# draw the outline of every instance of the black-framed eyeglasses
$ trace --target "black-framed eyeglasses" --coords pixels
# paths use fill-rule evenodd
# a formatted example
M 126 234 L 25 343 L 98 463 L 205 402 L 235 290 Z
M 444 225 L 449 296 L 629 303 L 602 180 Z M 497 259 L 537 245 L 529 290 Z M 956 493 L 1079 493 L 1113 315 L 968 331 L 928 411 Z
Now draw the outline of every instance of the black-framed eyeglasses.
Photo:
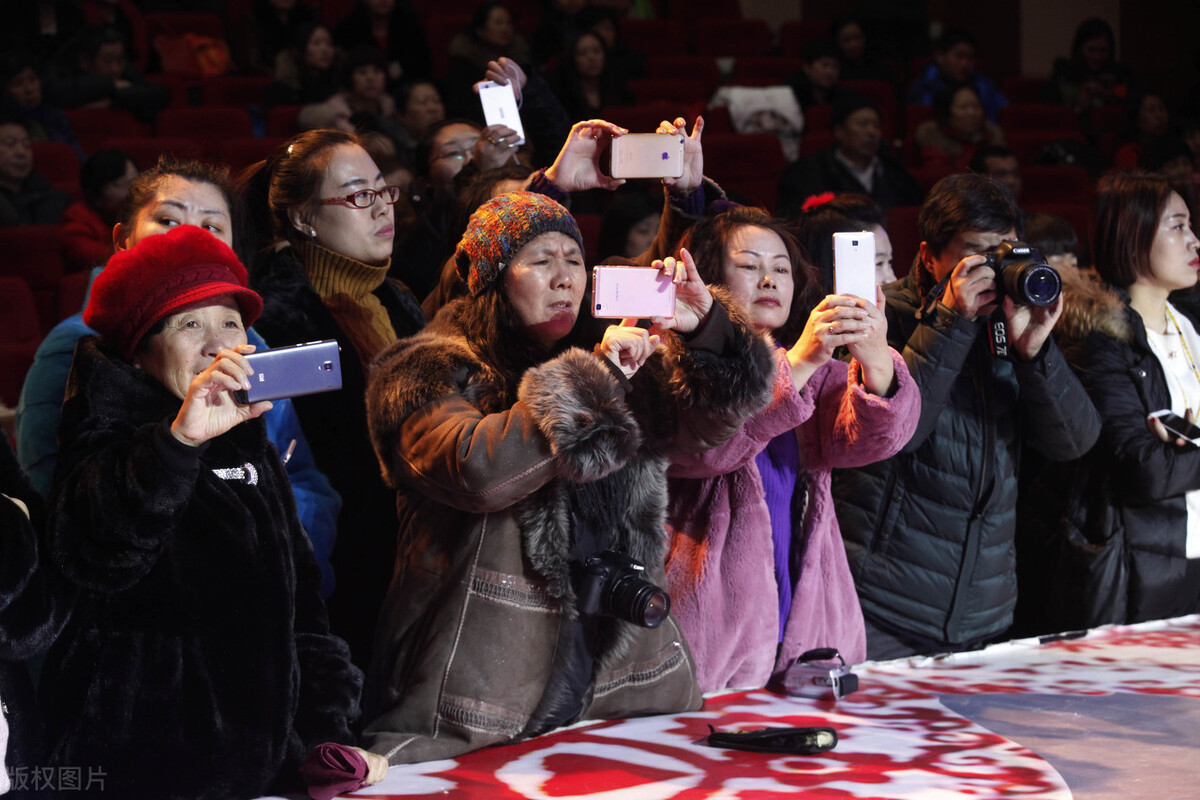
M 377 198 L 382 198 L 385 203 L 389 205 L 396 203 L 401 195 L 401 186 L 389 185 L 377 189 L 365 189 L 340 197 L 320 199 L 320 204 L 325 205 L 333 205 L 340 204 L 356 208 L 365 209 L 373 206 Z

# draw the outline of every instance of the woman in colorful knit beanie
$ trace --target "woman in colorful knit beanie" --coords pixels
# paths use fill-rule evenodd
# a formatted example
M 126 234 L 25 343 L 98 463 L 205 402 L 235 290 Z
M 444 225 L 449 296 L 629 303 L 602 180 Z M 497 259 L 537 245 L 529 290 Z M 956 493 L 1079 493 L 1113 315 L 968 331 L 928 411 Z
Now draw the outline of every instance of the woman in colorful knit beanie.
M 584 332 L 596 326 L 580 308 L 588 279 L 579 229 L 565 208 L 542 194 L 515 191 L 491 199 L 474 212 L 455 254 L 468 276 L 468 295 L 448 303 L 424 331 L 387 349 L 376 362 L 366 399 L 372 436 L 386 479 L 397 491 L 401 519 L 398 564 L 377 632 L 365 703 L 365 743 L 394 763 L 430 760 L 532 736 L 582 718 L 610 718 L 696 709 L 701 705 L 692 659 L 663 595 L 665 472 L 670 455 L 712 447 L 725 439 L 767 399 L 772 365 L 766 341 L 754 335 L 742 310 L 705 286 L 688 254 L 653 263 L 678 285 L 675 314 L 647 331 L 628 319 L 604 329 L 598 341 Z M 635 576 L 633 597 L 614 590 L 617 577 Z
M 197 226 L 183 225 L 115 254 L 94 282 L 83 321 L 100 335 L 84 337 L 77 347 L 60 427 L 61 451 L 50 501 L 46 557 L 80 593 L 70 621 L 49 654 L 40 685 L 53 766 L 97 765 L 104 779 L 88 782 L 87 796 L 202 798 L 248 797 L 299 787 L 301 761 L 318 743 L 352 743 L 361 679 L 344 642 L 330 634 L 320 594 L 320 573 L 296 509 L 286 471 L 259 418 L 272 403 L 237 404 L 232 393 L 251 384 L 246 330 L 262 309 L 261 297 L 246 287 L 246 270 L 228 246 Z
M 332 338 L 341 343 L 343 386 L 339 391 L 294 398 L 294 405 L 319 469 L 328 477 L 343 501 L 333 555 L 335 590 L 329 601 L 331 625 L 350 644 L 355 663 L 366 668 L 372 632 L 392 572 L 396 518 L 394 493 L 383 483 L 367 431 L 364 396 L 369 364 L 386 346 L 421 329 L 425 320 L 418 302 L 402 283 L 388 278 L 394 233 L 393 205 L 400 196 L 397 187 L 386 186 L 382 174 L 355 134 L 332 130 L 316 130 L 300 134 L 240 178 L 246 210 L 263 218 L 249 223 L 265 245 L 254 268 L 253 285 L 264 297 L 264 310 L 255 328 L 272 347 Z

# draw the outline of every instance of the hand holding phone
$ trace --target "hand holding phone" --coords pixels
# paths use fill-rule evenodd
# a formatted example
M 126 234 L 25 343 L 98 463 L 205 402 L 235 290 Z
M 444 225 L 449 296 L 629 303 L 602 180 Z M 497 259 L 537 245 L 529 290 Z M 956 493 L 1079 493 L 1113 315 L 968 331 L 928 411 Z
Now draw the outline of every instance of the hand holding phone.
M 340 348 L 336 340 L 325 340 L 257 352 L 246 356 L 255 372 L 249 377 L 251 389 L 235 391 L 233 395 L 236 402 L 245 405 L 264 400 L 273 400 L 341 389 L 342 383 L 340 364 Z
M 675 313 L 676 287 L 671 276 L 658 269 L 643 267 L 617 266 L 596 266 L 593 270 L 593 284 L 592 309 L 594 318 L 641 319 L 655 317 L 673 317 Z
M 509 84 L 502 84 L 491 81 L 483 81 L 477 87 L 487 126 L 502 125 L 515 131 L 518 137 L 516 141 L 508 143 L 513 146 L 525 144 L 525 135 L 517 104 L 513 86 Z
M 1181 440 L 1200 447 L 1200 427 L 1182 416 L 1175 413 L 1170 409 L 1163 409 L 1150 413 L 1150 418 L 1158 421 L 1166 431 Z
M 835 294 L 842 295 L 853 295 L 874 303 L 876 298 L 875 284 L 875 234 L 869 231 L 837 232 L 833 234 Z
M 684 163 L 684 138 L 678 134 L 655 134 L 629 134 L 613 138 L 610 147 L 610 176 L 615 179 L 644 178 L 678 178 L 683 175 Z

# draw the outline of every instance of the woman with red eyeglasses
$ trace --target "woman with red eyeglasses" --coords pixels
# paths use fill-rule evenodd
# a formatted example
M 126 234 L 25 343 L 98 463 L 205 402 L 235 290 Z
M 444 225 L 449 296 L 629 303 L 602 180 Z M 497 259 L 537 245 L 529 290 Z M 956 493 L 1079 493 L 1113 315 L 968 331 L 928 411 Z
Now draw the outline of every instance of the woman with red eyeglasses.
M 393 204 L 401 197 L 399 187 L 385 185 L 384 177 L 355 134 L 326 129 L 304 132 L 283 145 L 269 159 L 248 169 L 239 179 L 250 230 L 257 230 L 261 244 L 251 280 L 264 299 L 264 310 L 255 329 L 273 346 L 327 339 L 341 342 L 342 390 L 295 398 L 294 405 L 318 465 L 343 499 L 333 557 L 335 585 L 329 604 L 331 627 L 350 644 L 354 662 L 366 668 L 374 623 L 392 574 L 396 520 L 394 492 L 384 485 L 367 431 L 364 395 L 368 365 L 384 347 L 423 328 L 425 320 L 419 304 L 405 285 L 388 277 L 395 227 Z

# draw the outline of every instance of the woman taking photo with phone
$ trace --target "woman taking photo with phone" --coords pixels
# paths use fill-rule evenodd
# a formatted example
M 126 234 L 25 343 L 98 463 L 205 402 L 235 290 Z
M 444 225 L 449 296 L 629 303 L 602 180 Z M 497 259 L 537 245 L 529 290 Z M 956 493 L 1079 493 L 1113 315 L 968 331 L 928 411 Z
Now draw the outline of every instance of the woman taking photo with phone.
M 588 279 L 579 229 L 565 208 L 542 194 L 514 191 L 489 200 L 473 214 L 455 255 L 468 276 L 468 295 L 446 305 L 423 332 L 386 350 L 372 373 L 368 402 L 372 435 L 388 481 L 398 489 L 401 556 L 378 631 L 366 702 L 366 741 L 393 763 L 432 760 L 535 735 L 581 719 L 614 718 L 699 708 L 693 664 L 675 620 L 653 588 L 628 607 L 615 601 L 615 579 L 638 575 L 632 586 L 663 586 L 667 458 L 719 444 L 768 399 L 771 362 L 766 342 L 753 334 L 741 310 L 704 286 L 688 253 L 652 265 L 677 286 L 673 317 L 654 319 L 653 333 L 624 320 L 591 337 L 595 322 L 580 312 Z M 598 140 L 616 126 L 598 124 L 563 148 L 596 151 Z M 581 189 L 575 170 L 565 170 L 562 179 Z M 591 159 L 578 165 L 598 179 Z
M 1152 415 L 1165 409 L 1193 421 L 1200 410 L 1200 313 L 1195 294 L 1200 248 L 1185 201 L 1163 176 L 1147 173 L 1118 173 L 1101 180 L 1096 195 L 1092 259 L 1102 283 L 1079 278 L 1065 285 L 1066 307 L 1055 333 L 1102 419 L 1101 437 L 1089 454 L 1069 466 L 1055 464 L 1040 475 L 1037 494 L 1022 523 L 1032 547 L 1042 548 L 1027 561 L 1040 570 L 1023 576 L 1032 586 L 1020 588 L 1038 633 L 1170 617 L 1200 611 L 1200 449 L 1170 432 Z M 1063 272 L 1065 282 L 1076 273 Z
M 668 588 L 696 662 L 702 691 L 762 686 L 777 678 L 806 650 L 834 646 L 850 664 L 866 658 L 864 623 L 829 492 L 832 468 L 859 466 L 889 457 L 905 445 L 919 419 L 919 393 L 900 355 L 887 346 L 882 293 L 873 302 L 848 295 L 823 297 L 814 267 L 806 262 L 795 239 L 784 225 L 759 208 L 737 207 L 699 221 L 685 239 L 706 282 L 726 287 L 757 329 L 777 342 L 773 400 L 725 444 L 709 451 L 675 457 L 670 467 L 668 525 L 672 538 L 668 562 Z M 848 364 L 832 357 L 841 346 L 852 356 Z
M 255 328 L 272 346 L 333 339 L 341 344 L 342 389 L 292 400 L 319 468 L 330 480 L 343 502 L 332 559 L 337 584 L 329 603 L 332 628 L 349 642 L 355 662 L 366 668 L 374 623 L 393 569 L 396 516 L 393 492 L 383 484 L 367 430 L 364 396 L 369 363 L 389 345 L 422 329 L 425 320 L 419 305 L 403 283 L 388 278 L 394 233 L 393 205 L 399 198 L 398 187 L 387 186 L 380 171 L 355 134 L 325 129 L 299 134 L 241 177 L 245 208 L 265 213 L 255 226 L 265 246 L 255 265 L 253 283 L 264 299 L 264 310 Z
M 46 557 L 80 593 L 70 621 L 48 656 L 40 685 L 53 766 L 97 765 L 105 771 L 101 796 L 177 798 L 247 797 L 297 787 L 299 766 L 311 748 L 325 742 L 352 743 L 361 679 L 344 642 L 330 633 L 320 593 L 320 576 L 278 452 L 269 444 L 260 417 L 272 404 L 239 405 L 232 393 L 250 386 L 246 330 L 262 308 L 261 298 L 246 287 L 246 272 L 230 248 L 197 226 L 183 225 L 115 254 L 93 285 L 83 321 L 100 335 L 83 337 L 76 351 L 60 426 L 61 450 L 48 520 Z

